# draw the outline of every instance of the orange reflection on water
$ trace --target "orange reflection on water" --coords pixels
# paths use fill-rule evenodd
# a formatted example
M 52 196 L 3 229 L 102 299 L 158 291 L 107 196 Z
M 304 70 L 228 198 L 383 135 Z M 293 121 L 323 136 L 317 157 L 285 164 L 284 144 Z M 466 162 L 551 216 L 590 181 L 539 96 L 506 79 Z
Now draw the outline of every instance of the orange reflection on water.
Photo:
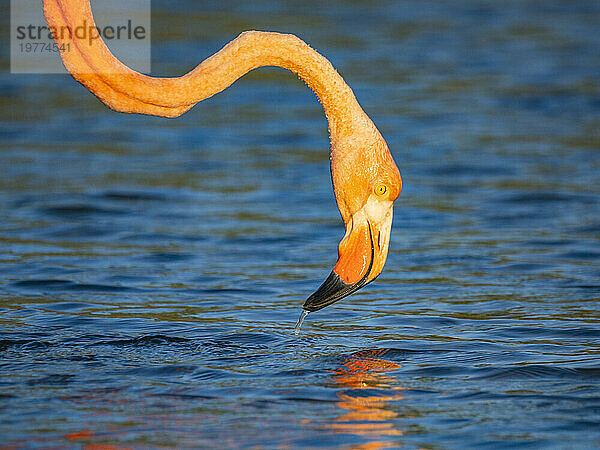
M 384 349 L 368 349 L 348 356 L 342 367 L 333 371 L 333 378 L 335 382 L 346 389 L 337 393 L 340 400 L 336 405 L 345 411 L 334 422 L 327 427 L 341 433 L 354 434 L 362 436 L 399 436 L 404 433 L 395 427 L 394 421 L 399 414 L 388 408 L 390 402 L 404 399 L 400 392 L 406 388 L 395 386 L 396 382 L 395 378 L 385 375 L 387 371 L 398 369 L 400 365 L 382 358 L 388 350 Z M 377 441 L 362 445 L 355 448 L 383 448 L 398 445 L 390 442 Z M 369 395 L 372 390 L 380 391 Z M 384 390 L 387 394 L 381 395 Z

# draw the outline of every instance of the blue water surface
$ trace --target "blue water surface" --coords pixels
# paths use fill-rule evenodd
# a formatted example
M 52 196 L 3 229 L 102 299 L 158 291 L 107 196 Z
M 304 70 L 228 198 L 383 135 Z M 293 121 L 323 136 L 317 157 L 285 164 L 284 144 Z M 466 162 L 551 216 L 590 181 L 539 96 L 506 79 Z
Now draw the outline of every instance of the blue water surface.
M 330 187 L 326 122 L 316 98 L 296 76 L 278 68 L 259 69 L 176 120 L 112 112 L 67 75 L 10 75 L 7 55 L 3 56 L 0 89 L 0 438 L 8 448 L 156 447 L 511 448 L 591 448 L 600 446 L 600 5 L 595 1 L 373 1 L 199 2 L 152 1 L 153 73 L 180 76 L 246 28 L 296 33 L 333 61 L 387 140 L 403 176 L 404 190 L 396 205 L 389 259 L 382 275 L 365 289 L 307 318 L 298 337 L 291 333 L 303 302 L 333 268 L 343 228 Z

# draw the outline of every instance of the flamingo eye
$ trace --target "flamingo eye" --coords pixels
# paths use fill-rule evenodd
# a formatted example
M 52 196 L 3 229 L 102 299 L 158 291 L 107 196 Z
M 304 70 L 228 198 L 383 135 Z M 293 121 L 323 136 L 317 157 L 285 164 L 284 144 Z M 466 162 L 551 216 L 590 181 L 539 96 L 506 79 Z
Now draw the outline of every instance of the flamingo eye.
M 388 189 L 386 185 L 384 184 L 380 184 L 376 186 L 375 190 L 375 194 L 379 196 L 380 196 L 384 195 L 387 191 Z

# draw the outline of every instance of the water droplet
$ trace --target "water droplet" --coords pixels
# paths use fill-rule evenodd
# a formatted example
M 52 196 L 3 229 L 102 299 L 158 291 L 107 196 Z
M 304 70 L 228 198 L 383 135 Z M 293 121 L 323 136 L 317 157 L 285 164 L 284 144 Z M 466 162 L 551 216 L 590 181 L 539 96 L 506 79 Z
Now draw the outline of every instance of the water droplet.
M 301 327 L 304 320 L 309 313 L 310 312 L 306 310 L 302 310 L 298 320 L 294 329 L 294 334 L 297 335 L 299 334 L 300 330 Z

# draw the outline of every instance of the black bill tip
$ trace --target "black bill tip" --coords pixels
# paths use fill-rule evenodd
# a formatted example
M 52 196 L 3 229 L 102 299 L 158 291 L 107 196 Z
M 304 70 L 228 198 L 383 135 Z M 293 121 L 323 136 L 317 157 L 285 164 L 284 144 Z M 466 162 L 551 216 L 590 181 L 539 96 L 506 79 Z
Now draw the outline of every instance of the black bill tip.
M 370 223 L 368 227 L 369 235 L 369 239 L 371 246 L 371 255 L 369 265 L 365 273 L 359 281 L 350 284 L 343 281 L 339 275 L 333 270 L 328 277 L 318 289 L 305 302 L 303 306 L 304 310 L 311 312 L 317 311 L 351 294 L 364 286 L 374 279 L 368 280 L 373 265 L 374 257 L 374 246 Z
M 367 284 L 367 278 L 368 272 L 359 282 L 351 284 L 345 283 L 338 274 L 332 271 L 328 277 L 318 289 L 318 290 L 309 297 L 305 302 L 303 306 L 304 310 L 312 312 L 317 311 L 351 294 Z

